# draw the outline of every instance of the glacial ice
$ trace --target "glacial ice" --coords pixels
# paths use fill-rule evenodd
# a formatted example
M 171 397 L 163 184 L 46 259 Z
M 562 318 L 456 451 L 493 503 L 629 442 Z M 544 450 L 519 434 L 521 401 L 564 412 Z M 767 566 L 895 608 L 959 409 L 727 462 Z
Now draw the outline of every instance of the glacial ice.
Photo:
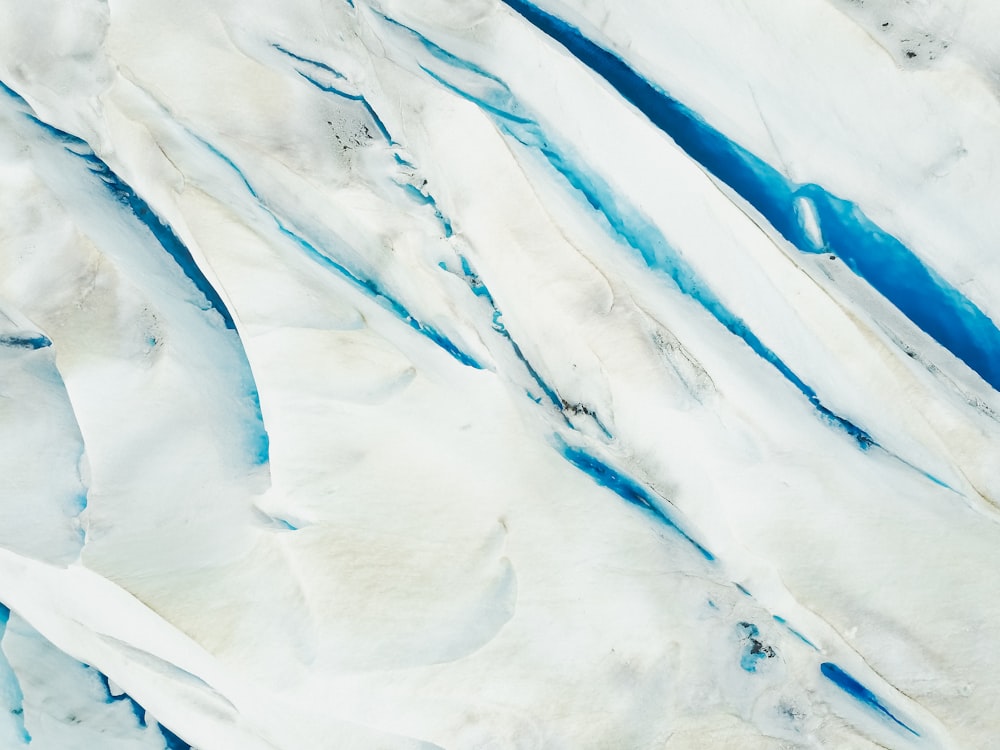
M 1000 735 L 1000 468 L 1000 220 L 993 206 L 1000 160 L 999 16 L 988 0 L 892 3 L 882 0 L 706 0 L 288 0 L 282 3 L 6 0 L 0 43 L 0 747 L 298 750 L 309 748 L 990 748 Z

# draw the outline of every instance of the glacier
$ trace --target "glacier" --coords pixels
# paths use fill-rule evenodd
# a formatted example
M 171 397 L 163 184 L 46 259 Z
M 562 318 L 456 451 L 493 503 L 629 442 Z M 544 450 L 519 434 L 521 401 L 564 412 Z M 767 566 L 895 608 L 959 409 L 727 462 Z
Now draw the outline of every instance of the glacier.
M 1000 332 L 1000 220 L 992 205 L 1000 173 L 1000 8 L 986 0 L 706 0 L 287 0 L 283 3 L 5 0 L 0 48 L 0 747 L 196 750 L 648 748 L 992 748 L 1000 739 Z

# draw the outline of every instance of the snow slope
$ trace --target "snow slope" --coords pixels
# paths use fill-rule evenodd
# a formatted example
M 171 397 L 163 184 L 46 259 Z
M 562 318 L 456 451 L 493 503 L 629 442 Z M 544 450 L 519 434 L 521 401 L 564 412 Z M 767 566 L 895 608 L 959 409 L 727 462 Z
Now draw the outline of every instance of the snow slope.
M 1000 748 L 1000 581 L 1000 260 L 993 197 L 1000 186 L 997 14 L 987 0 L 945 2 L 660 0 L 288 0 L 284 2 L 4 2 L 0 41 L 0 621 L 0 741 L 3 747 L 216 749 L 395 748 Z

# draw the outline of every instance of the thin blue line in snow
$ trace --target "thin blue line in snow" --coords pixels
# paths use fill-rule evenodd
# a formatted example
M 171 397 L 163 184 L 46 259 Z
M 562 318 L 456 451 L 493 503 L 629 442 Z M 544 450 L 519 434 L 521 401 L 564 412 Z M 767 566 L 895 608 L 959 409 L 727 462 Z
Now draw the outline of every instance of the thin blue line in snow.
M 774 620 L 785 627 L 791 634 L 815 650 L 818 650 L 817 646 L 797 630 L 791 627 L 783 617 L 777 615 L 773 615 Z
M 577 429 L 569 419 L 566 413 L 578 415 L 583 414 L 590 417 L 608 440 L 615 438 L 595 411 L 582 404 L 572 404 L 560 397 L 554 388 L 548 385 L 529 361 L 502 321 L 503 315 L 490 291 L 464 255 L 458 254 L 461 265 L 461 276 L 475 296 L 483 297 L 492 310 L 491 327 L 508 342 L 517 358 L 525 368 L 528 374 L 539 388 L 544 396 L 537 396 L 529 390 L 525 393 L 531 400 L 540 406 L 546 398 L 560 413 L 565 424 L 572 429 Z M 449 269 L 446 263 L 442 261 L 438 266 L 450 273 L 459 274 Z
M 392 138 L 387 128 L 367 99 L 362 98 L 362 103 L 374 123 L 387 143 L 391 145 L 395 145 L 395 142 Z
M 285 48 L 279 43 L 272 43 L 271 46 L 278 51 L 294 60 L 305 63 L 326 71 L 338 78 L 345 81 L 346 77 L 341 73 L 327 64 L 308 58 L 299 55 Z
M 375 15 L 388 24 L 399 29 L 416 38 L 426 50 L 439 60 L 455 67 L 471 72 L 480 77 L 488 79 L 499 84 L 504 85 L 501 79 L 469 61 L 454 55 L 438 45 L 412 28 L 386 15 L 373 11 Z
M 795 184 L 767 163 L 726 137 L 697 114 L 631 69 L 621 58 L 586 38 L 579 29 L 523 0 L 503 0 L 508 6 L 561 45 L 604 80 L 690 156 L 749 202 L 779 233 L 803 253 L 833 253 L 919 327 L 965 363 L 995 389 L 1000 390 L 1000 331 L 987 315 L 916 256 L 902 242 L 872 222 L 856 204 L 833 195 L 817 184 Z M 796 204 L 801 200 L 811 201 L 819 222 L 823 242 L 817 244 L 806 229 Z
M 478 274 L 464 255 L 459 254 L 462 276 L 475 296 L 483 297 L 493 311 L 491 324 L 493 329 L 509 343 L 515 355 L 524 366 L 529 375 L 545 396 L 558 410 L 562 411 L 562 401 L 553 388 L 548 385 L 531 364 L 525 356 L 517 343 L 513 338 L 502 321 L 502 315 L 491 293 Z M 529 393 L 530 397 L 538 403 L 542 401 Z M 447 266 L 442 263 L 442 267 L 447 270 Z
M 420 204 L 430 206 L 434 212 L 435 217 L 442 226 L 445 237 L 450 238 L 453 234 L 453 229 L 450 220 L 442 213 L 435 200 L 431 195 L 422 191 L 414 185 L 404 182 L 395 182 L 407 195 Z
M 448 90 L 476 104 L 482 109 L 502 120 L 522 125 L 535 125 L 533 120 L 510 112 L 473 95 L 451 83 L 427 67 L 420 65 L 421 70 L 438 83 Z
M 336 87 L 322 82 L 306 73 L 300 70 L 296 69 L 296 73 L 315 87 L 326 93 L 331 93 L 346 99 L 357 102 L 361 102 L 365 99 L 359 94 L 352 94 Z
M 876 695 L 837 665 L 830 662 L 823 662 L 820 667 L 822 674 L 839 688 L 855 699 L 891 720 L 898 725 L 915 736 L 921 736 L 918 732 L 908 726 L 891 713 L 881 702 Z
M 382 290 L 373 280 L 357 276 L 341 264 L 330 258 L 307 240 L 285 226 L 275 215 L 271 214 L 275 221 L 280 232 L 295 242 L 311 257 L 322 265 L 333 270 L 356 286 L 365 291 L 409 326 L 429 339 L 461 363 L 476 369 L 483 369 L 481 365 L 472 357 L 461 350 L 445 336 L 432 327 L 416 319 L 405 306 Z
M 387 142 L 391 145 L 395 144 L 388 130 L 374 109 L 363 95 L 359 94 L 352 94 L 336 87 L 325 84 L 304 72 L 296 69 L 296 73 L 312 85 L 320 90 L 361 104 L 380 133 Z

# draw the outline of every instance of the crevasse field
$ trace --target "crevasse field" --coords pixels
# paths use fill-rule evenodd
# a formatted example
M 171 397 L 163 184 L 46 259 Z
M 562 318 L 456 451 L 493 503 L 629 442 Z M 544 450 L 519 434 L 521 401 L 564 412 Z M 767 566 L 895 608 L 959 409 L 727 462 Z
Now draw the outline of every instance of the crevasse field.
M 232 0 L 2 0 L 0 37 L 0 748 L 49 750 L 592 749 L 1000 748 L 1000 8 L 993 0 L 297 0 L 252 3 Z

